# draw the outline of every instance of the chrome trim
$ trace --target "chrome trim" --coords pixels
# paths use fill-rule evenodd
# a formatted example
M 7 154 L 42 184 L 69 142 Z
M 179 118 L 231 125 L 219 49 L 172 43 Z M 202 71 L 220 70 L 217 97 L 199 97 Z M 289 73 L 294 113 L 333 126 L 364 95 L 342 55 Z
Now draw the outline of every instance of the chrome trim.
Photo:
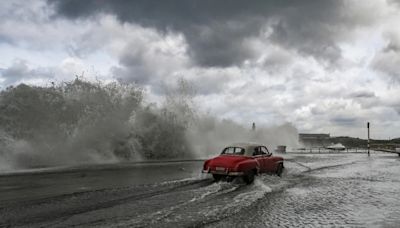
M 232 172 L 224 171 L 210 170 L 209 174 L 210 173 L 213 174 L 217 174 L 229 176 L 243 176 L 244 174 L 244 172 Z
M 230 172 L 229 171 L 228 176 L 243 176 L 244 174 L 244 172 Z
M 229 173 L 226 171 L 222 171 L 214 170 L 210 170 L 210 173 L 215 174 L 227 175 Z

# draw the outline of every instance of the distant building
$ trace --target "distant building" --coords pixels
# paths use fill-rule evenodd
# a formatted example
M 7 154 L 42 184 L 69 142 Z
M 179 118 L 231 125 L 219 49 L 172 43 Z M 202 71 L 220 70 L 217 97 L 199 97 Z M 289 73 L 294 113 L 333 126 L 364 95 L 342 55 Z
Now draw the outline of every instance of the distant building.
M 299 136 L 299 141 L 303 146 L 308 147 L 324 147 L 330 144 L 330 134 L 314 134 L 300 133 Z

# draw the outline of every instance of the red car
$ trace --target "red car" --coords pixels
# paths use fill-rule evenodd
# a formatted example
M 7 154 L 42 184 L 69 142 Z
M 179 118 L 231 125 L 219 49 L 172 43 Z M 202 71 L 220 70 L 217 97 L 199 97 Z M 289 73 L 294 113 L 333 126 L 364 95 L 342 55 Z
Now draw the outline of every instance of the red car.
M 275 173 L 279 176 L 281 176 L 284 167 L 283 162 L 283 158 L 278 156 L 272 156 L 272 153 L 268 151 L 267 147 L 263 145 L 254 143 L 238 143 L 226 147 L 219 156 L 205 161 L 202 173 L 211 173 L 216 181 L 226 177 L 230 178 L 239 176 L 243 177 L 243 179 L 248 185 L 254 181 L 254 176 L 260 173 Z

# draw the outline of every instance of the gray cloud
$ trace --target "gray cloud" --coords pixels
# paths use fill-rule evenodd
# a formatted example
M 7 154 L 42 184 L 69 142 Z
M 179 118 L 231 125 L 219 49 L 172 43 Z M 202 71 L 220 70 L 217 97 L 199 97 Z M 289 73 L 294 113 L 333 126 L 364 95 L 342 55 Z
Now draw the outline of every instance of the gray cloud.
M 394 4 L 400 6 L 400 0 L 388 0 L 389 3 Z
M 180 76 L 176 73 L 186 69 L 185 59 L 178 58 L 173 47 L 165 47 L 165 43 L 163 41 L 164 37 L 153 34 L 146 37 L 145 33 L 130 36 L 130 40 L 124 44 L 124 49 L 118 53 L 119 65 L 112 67 L 111 71 L 114 77 L 123 82 L 134 82 L 141 85 L 150 85 L 154 93 L 159 93 L 164 90 L 163 87 L 170 81 L 175 81 Z
M 355 98 L 371 98 L 376 97 L 374 92 L 366 91 L 357 91 L 352 93 L 351 92 L 350 97 Z
M 13 62 L 13 65 L 8 68 L 3 70 L 1 73 L 2 78 L 5 79 L 5 83 L 3 84 L 10 84 L 20 80 L 28 76 L 30 76 L 30 71 L 25 61 L 21 60 L 20 60 Z
M 344 126 L 355 126 L 361 122 L 359 118 L 353 117 L 352 117 L 337 116 L 330 119 L 331 123 L 335 124 L 333 125 Z
M 151 77 L 155 77 L 154 72 L 151 71 L 151 67 L 148 66 L 146 62 L 147 57 L 145 56 L 145 52 L 144 47 L 140 47 L 135 51 L 133 53 L 129 51 L 124 52 L 120 58 L 120 64 L 124 67 L 113 67 L 112 72 L 116 77 L 123 81 L 134 82 L 140 84 L 147 84 Z M 132 50 L 131 48 L 127 50 Z
M 388 45 L 382 50 L 376 54 L 371 64 L 373 69 L 374 69 L 385 74 L 395 81 L 400 82 L 400 47 L 397 43 L 390 41 Z
M 262 67 L 269 71 L 270 72 L 274 73 L 280 70 L 281 69 L 287 69 L 288 66 L 292 65 L 295 61 L 296 57 L 292 53 L 285 50 L 279 49 L 277 50 L 269 50 L 269 52 L 262 61 Z
M 348 95 L 348 99 L 350 99 L 360 104 L 362 108 L 366 109 L 375 107 L 379 106 L 382 102 L 380 97 L 376 96 L 375 92 L 371 91 L 364 90 L 360 90 L 351 93 Z
M 30 69 L 28 66 L 26 61 L 22 60 L 15 60 L 11 66 L 0 71 L 0 76 L 4 81 L 1 83 L 4 85 L 11 85 L 21 81 L 22 80 L 28 80 L 34 78 L 45 78 L 49 79 L 54 77 L 54 75 L 51 70 L 52 69 L 44 68 Z
M 5 36 L 7 35 L 1 34 L 0 35 L 0 43 L 3 43 L 14 44 L 13 39 L 10 39 L 12 38 Z
M 172 31 L 182 33 L 185 37 L 189 46 L 189 54 L 196 63 L 203 66 L 227 66 L 240 64 L 245 60 L 257 57 L 257 52 L 245 41 L 249 38 L 258 37 L 267 42 L 271 41 L 284 47 L 294 49 L 305 55 L 313 56 L 317 59 L 333 63 L 341 57 L 341 52 L 337 44 L 337 40 L 349 33 L 353 27 L 368 23 L 369 18 L 363 14 L 353 12 L 353 8 L 346 5 L 344 1 L 329 0 L 325 1 L 270 1 L 260 0 L 247 3 L 237 0 L 227 2 L 223 1 L 203 0 L 181 1 L 176 0 L 166 1 L 151 1 L 147 0 L 129 1 L 120 0 L 108 1 L 89 0 L 85 1 L 73 0 L 48 0 L 54 5 L 57 14 L 71 19 L 82 18 L 87 18 L 102 12 L 115 14 L 121 22 L 131 22 L 140 24 L 146 27 L 153 27 L 163 32 Z M 267 35 L 263 35 L 269 31 L 273 33 Z

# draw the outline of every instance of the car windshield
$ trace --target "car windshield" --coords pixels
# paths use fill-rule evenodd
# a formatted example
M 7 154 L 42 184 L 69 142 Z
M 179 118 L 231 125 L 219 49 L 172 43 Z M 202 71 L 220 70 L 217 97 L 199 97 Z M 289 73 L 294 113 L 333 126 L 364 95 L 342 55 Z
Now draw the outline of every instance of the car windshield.
M 240 147 L 226 147 L 222 152 L 221 154 L 237 155 L 244 155 L 245 151 L 245 149 Z

